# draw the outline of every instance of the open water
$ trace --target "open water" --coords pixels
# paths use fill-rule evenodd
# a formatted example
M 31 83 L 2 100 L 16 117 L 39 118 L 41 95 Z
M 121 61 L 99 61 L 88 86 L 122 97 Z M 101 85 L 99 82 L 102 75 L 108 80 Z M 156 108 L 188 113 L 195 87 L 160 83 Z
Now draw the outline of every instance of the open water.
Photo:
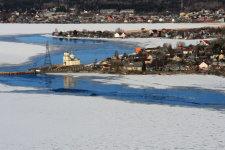
M 119 85 L 103 84 L 100 82 L 94 81 L 91 79 L 112 78 L 118 78 L 120 77 L 99 77 L 95 76 L 89 77 L 85 76 L 76 78 L 69 76 L 41 75 L 19 75 L 17 76 L 0 76 L 0 83 L 3 83 L 16 86 L 38 87 L 41 90 L 33 91 L 24 91 L 22 92 L 38 93 L 61 94 L 72 95 L 95 96 L 104 96 L 104 97 L 133 102 L 168 104 L 174 105 L 193 106 L 221 108 L 225 107 L 225 95 L 214 91 L 206 91 L 194 88 L 175 88 L 171 90 L 145 89 L 138 89 L 130 88 L 126 85 Z M 51 59 L 54 64 L 62 63 L 63 52 L 66 50 L 76 50 L 75 55 L 81 59 L 82 64 L 90 64 L 96 59 L 101 60 L 114 55 L 116 48 L 120 54 L 133 52 L 136 45 L 134 44 L 130 44 L 106 41 L 98 40 L 70 40 L 47 37 L 39 35 L 30 35 L 28 36 L 4 37 L 0 37 L 0 40 L 4 41 L 42 44 L 45 44 L 47 40 L 53 47 L 55 45 L 60 48 L 55 53 L 51 54 Z M 18 66 L 0 67 L 1 71 L 23 71 L 29 68 L 42 66 L 44 62 L 44 56 L 34 57 L 31 63 Z

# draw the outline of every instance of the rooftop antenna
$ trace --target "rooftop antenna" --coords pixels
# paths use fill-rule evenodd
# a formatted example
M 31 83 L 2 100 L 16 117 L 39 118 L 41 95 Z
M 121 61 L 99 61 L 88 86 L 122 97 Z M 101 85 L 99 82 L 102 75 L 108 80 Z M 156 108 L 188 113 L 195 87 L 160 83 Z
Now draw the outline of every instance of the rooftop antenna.
M 48 42 L 47 40 L 46 47 L 46 52 L 45 59 L 44 66 L 51 66 L 52 65 L 50 57 L 49 46 Z

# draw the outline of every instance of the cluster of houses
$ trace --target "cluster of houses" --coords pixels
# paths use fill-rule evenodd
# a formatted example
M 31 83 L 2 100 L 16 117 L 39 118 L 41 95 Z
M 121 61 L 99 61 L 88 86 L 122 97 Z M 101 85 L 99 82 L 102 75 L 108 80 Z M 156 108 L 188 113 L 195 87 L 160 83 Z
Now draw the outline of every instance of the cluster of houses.
M 104 59 L 99 62 L 95 61 L 92 65 L 85 66 L 81 64 L 79 59 L 75 57 L 74 53 L 71 51 L 70 53 L 67 51 L 64 52 L 63 60 L 63 64 L 48 66 L 37 68 L 32 68 L 36 73 L 38 69 L 39 71 L 44 73 L 49 72 L 69 72 L 90 71 L 94 71 L 112 73 L 120 73 L 124 74 L 135 73 L 157 73 L 158 71 L 163 72 L 173 72 L 171 71 L 179 72 L 192 73 L 201 72 L 205 72 L 213 74 L 223 74 L 225 77 L 225 39 L 222 38 L 211 41 L 207 40 L 202 40 L 198 45 L 194 46 L 193 45 L 185 46 L 184 43 L 177 43 L 177 48 L 172 48 L 172 46 L 166 43 L 162 47 L 148 48 L 141 48 L 139 47 L 135 48 L 135 52 L 131 54 L 126 54 L 120 55 L 116 49 L 114 56 Z
M 138 48 L 135 49 L 135 53 L 129 54 L 118 55 L 117 53 L 113 56 L 103 60 L 97 64 L 94 64 L 92 67 L 97 70 L 112 72 L 123 72 L 130 73 L 135 72 L 139 72 L 166 71 L 164 72 L 171 71 L 188 71 L 186 72 L 207 71 L 213 73 L 220 71 L 223 72 L 225 71 L 225 59 L 224 54 L 225 54 L 223 50 L 217 51 L 215 54 L 211 49 L 210 53 L 208 48 L 216 43 L 207 40 L 203 40 L 196 46 L 179 46 L 174 49 L 169 46 L 160 47 L 154 48 L 148 48 L 144 49 Z M 201 51 L 198 49 L 201 48 Z
M 200 39 L 215 38 L 219 38 L 224 37 L 225 30 L 223 31 L 224 28 L 213 28 L 207 27 L 209 28 L 200 28 L 192 29 L 194 28 L 188 29 L 152 29 L 148 30 L 144 28 L 141 28 L 141 30 L 132 30 L 124 31 L 121 29 L 116 29 L 116 31 L 89 31 L 84 29 L 83 31 L 76 31 L 78 30 L 64 32 L 60 32 L 56 30 L 56 31 L 51 34 L 56 36 L 71 37 L 81 37 L 100 38 L 147 38 L 154 37 L 176 39 Z
M 224 36 L 225 35 L 221 32 L 219 32 L 215 29 L 210 28 L 188 29 L 156 29 L 146 30 L 145 28 L 141 28 L 141 30 L 130 30 L 122 32 L 118 32 L 114 33 L 114 38 L 141 38 L 158 37 L 162 38 L 179 39 L 200 39 L 215 38 L 219 38 Z
M 170 13 L 158 14 L 150 14 L 148 13 L 139 15 L 135 13 L 134 9 L 127 9 L 118 11 L 115 9 L 104 9 L 94 12 L 86 10 L 80 12 L 75 8 L 68 8 L 66 12 L 58 12 L 56 7 L 51 9 L 37 10 L 34 9 L 29 11 L 21 12 L 13 11 L 6 15 L 0 11 L 0 22 L 23 23 L 168 23 L 191 22 L 189 23 L 196 22 L 224 22 L 225 14 L 225 10 L 221 9 L 217 11 L 206 10 L 202 9 L 201 11 L 195 12 L 186 12 L 188 13 L 183 12 L 175 14 Z

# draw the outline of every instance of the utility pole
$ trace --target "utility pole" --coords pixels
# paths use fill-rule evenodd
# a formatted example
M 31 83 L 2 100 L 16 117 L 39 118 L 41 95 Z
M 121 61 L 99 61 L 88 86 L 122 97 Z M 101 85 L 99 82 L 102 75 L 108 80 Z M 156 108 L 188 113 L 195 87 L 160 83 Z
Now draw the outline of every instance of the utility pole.
M 183 0 L 181 0 L 181 11 L 183 11 Z
M 52 65 L 50 57 L 49 46 L 48 41 L 46 44 L 46 52 L 45 59 L 44 66 L 51 66 Z

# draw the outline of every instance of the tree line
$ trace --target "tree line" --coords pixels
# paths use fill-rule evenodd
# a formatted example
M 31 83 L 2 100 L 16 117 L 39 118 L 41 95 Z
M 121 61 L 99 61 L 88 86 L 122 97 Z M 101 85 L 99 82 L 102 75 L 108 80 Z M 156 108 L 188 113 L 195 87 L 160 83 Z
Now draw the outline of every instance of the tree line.
M 78 9 L 79 11 L 88 10 L 94 11 L 98 11 L 102 9 L 117 9 L 118 11 L 122 9 L 134 9 L 137 13 L 146 12 L 180 12 L 181 10 L 181 0 L 162 0 L 158 1 L 152 0 L 125 0 L 121 1 L 117 0 L 31 0 L 33 1 L 27 0 L 0 0 L 0 11 L 4 10 L 7 11 L 14 11 L 12 10 L 23 11 L 33 9 L 33 8 L 38 9 L 46 9 L 50 8 L 55 7 L 61 8 L 62 11 L 67 11 L 69 7 L 73 7 Z M 225 0 L 187 0 L 185 1 L 184 2 L 184 11 L 198 11 L 204 8 L 204 9 L 217 10 L 225 7 Z

